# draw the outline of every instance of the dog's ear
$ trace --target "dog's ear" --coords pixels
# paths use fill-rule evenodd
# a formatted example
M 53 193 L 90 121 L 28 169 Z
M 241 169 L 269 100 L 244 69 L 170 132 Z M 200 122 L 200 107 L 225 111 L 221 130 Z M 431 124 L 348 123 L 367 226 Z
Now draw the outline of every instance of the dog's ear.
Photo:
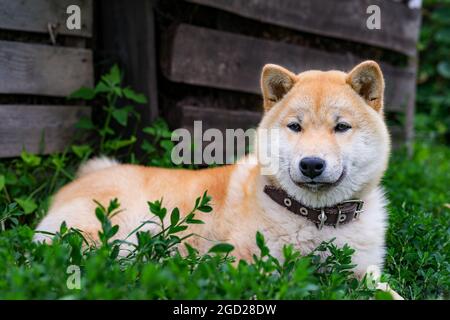
M 356 66 L 348 75 L 346 81 L 366 102 L 370 106 L 378 112 L 382 112 L 383 108 L 384 86 L 384 81 L 382 72 L 378 64 L 374 61 L 365 61 Z
M 272 64 L 268 64 L 263 67 L 261 78 L 261 86 L 263 95 L 264 103 L 264 108 L 267 112 L 275 103 L 281 100 L 288 91 L 292 88 L 295 83 L 296 79 L 296 75 L 295 74 L 280 66 Z

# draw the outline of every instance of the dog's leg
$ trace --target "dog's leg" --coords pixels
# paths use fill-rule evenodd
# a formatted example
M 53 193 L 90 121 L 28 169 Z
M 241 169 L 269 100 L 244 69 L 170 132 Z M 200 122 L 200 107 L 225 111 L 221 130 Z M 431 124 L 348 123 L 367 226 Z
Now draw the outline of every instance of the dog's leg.
M 380 282 L 381 274 L 380 268 L 375 265 L 371 265 L 367 268 L 366 273 L 366 280 L 369 286 L 375 286 L 376 289 L 386 292 L 390 294 L 394 300 L 404 300 L 404 298 L 391 288 L 388 283 L 384 282 Z

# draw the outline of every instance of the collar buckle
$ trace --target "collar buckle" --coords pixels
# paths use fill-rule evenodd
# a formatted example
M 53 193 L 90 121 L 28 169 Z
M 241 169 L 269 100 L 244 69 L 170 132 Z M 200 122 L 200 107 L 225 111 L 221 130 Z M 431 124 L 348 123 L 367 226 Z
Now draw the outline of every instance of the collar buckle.
M 360 215 L 360 214 L 364 212 L 363 208 L 362 210 L 364 203 L 365 202 L 361 200 L 351 199 L 353 200 L 349 200 L 341 202 L 341 204 L 348 203 L 356 203 L 357 205 L 356 209 L 354 213 L 354 219 L 358 219 Z M 339 214 L 340 212 L 340 207 L 339 209 Z

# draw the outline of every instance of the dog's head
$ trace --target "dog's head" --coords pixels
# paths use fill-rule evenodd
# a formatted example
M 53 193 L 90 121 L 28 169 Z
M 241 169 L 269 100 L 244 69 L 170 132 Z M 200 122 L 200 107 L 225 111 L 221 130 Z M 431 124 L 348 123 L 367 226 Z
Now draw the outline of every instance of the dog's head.
M 383 108 L 384 80 L 380 68 L 376 62 L 367 61 L 358 65 L 348 73 L 337 71 L 307 71 L 297 75 L 277 65 L 266 65 L 262 72 L 261 82 L 264 101 L 265 115 L 259 126 L 259 131 L 277 129 L 279 137 L 278 168 L 269 178 L 277 185 L 306 205 L 319 207 L 332 205 L 359 195 L 370 187 L 378 184 L 387 166 L 390 144 L 389 135 L 384 121 Z

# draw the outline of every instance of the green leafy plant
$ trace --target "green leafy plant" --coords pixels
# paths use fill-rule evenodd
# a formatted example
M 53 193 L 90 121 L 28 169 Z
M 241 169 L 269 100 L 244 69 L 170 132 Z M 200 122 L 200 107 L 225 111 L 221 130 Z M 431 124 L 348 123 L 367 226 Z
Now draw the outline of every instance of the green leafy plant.
M 120 70 L 117 65 L 114 65 L 107 74 L 103 75 L 97 85 L 93 88 L 82 87 L 70 96 L 71 99 L 80 99 L 90 101 L 94 99 L 102 101 L 102 107 L 105 113 L 104 120 L 100 126 L 94 125 L 89 118 L 82 119 L 77 127 L 92 131 L 99 135 L 99 153 L 104 154 L 110 154 L 115 152 L 120 149 L 133 145 L 137 140 L 135 134 L 132 134 L 127 137 L 122 137 L 112 125 L 111 121 L 113 120 L 120 126 L 125 128 L 128 124 L 128 119 L 132 116 L 139 120 L 139 115 L 135 110 L 135 106 L 131 104 L 127 104 L 121 107 L 118 106 L 119 99 L 132 103 L 141 104 L 147 103 L 147 99 L 143 94 L 137 93 L 129 87 L 122 88 L 121 84 L 122 76 Z
M 171 153 L 174 146 L 174 143 L 171 138 L 172 137 L 172 133 L 167 124 L 163 119 L 159 118 L 154 121 L 154 123 L 150 126 L 143 128 L 144 133 L 152 139 L 148 140 L 145 140 L 141 146 L 141 148 L 145 153 L 148 165 L 164 167 L 173 167 L 175 166 L 171 160 Z
M 0 298 L 98 298 L 115 299 L 119 298 L 154 299 L 188 299 L 197 298 L 262 299 L 373 298 L 378 291 L 369 289 L 355 279 L 350 271 L 351 251 L 347 248 L 340 249 L 330 243 L 325 243 L 317 250 L 331 254 L 325 261 L 314 253 L 303 257 L 290 246 L 283 247 L 283 263 L 272 256 L 261 233 L 256 233 L 256 242 L 261 252 L 254 255 L 252 263 L 241 261 L 236 265 L 232 256 L 233 246 L 226 243 L 211 243 L 211 248 L 207 253 L 200 255 L 198 250 L 186 243 L 186 239 L 197 236 L 188 232 L 189 225 L 203 222 L 195 216 L 197 212 L 209 214 L 212 210 L 209 204 L 210 198 L 205 191 L 202 197 L 197 198 L 193 210 L 182 216 L 176 207 L 169 216 L 161 201 L 149 202 L 149 219 L 129 235 L 137 238 L 136 242 L 114 239 L 120 228 L 112 223 L 113 216 L 120 215 L 120 205 L 116 199 L 111 200 L 107 208 L 98 202 L 95 214 L 101 225 L 96 244 L 85 239 L 83 231 L 69 228 L 63 223 L 49 245 L 31 242 L 33 232 L 25 225 L 0 233 L 0 270 L 4 276 L 0 284 Z M 67 276 L 65 270 L 74 265 L 81 269 L 81 289 L 71 290 L 67 285 Z M 151 230 L 141 230 L 147 223 L 156 226 Z M 186 254 L 181 254 L 178 247 L 185 244 Z M 133 247 L 119 255 L 124 245 Z M 334 287 L 323 279 L 333 279 Z M 34 277 L 40 281 L 28 281 Z

